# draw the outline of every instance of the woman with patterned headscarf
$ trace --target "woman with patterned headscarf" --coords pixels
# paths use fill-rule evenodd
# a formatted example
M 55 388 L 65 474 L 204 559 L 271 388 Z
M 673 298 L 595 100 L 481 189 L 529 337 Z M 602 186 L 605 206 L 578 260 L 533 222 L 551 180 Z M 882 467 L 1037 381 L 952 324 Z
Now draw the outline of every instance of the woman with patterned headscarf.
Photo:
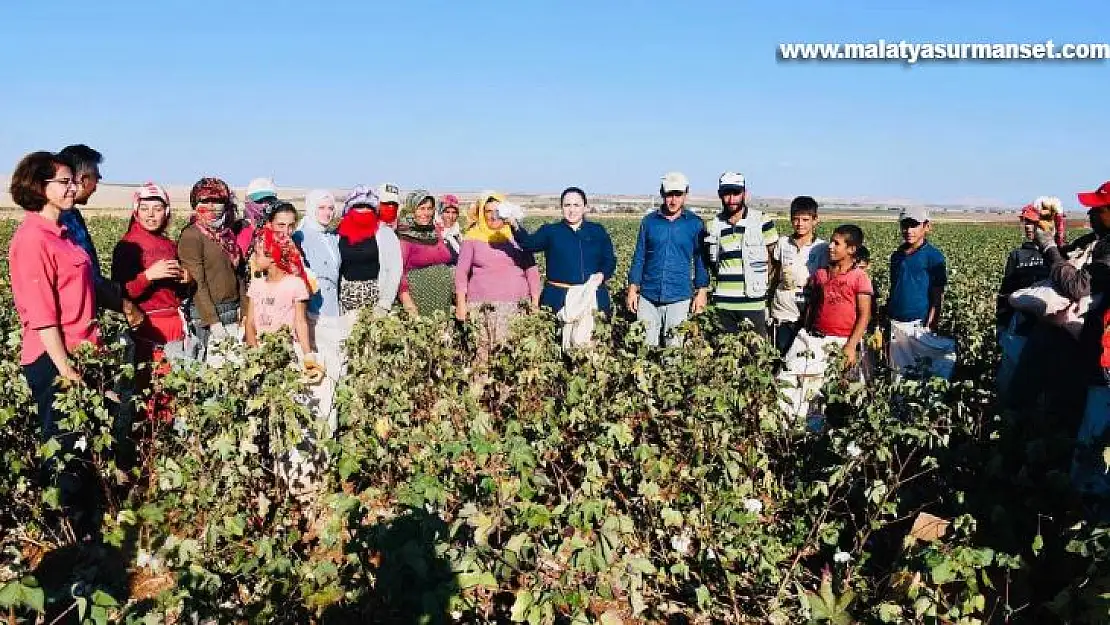
M 461 221 L 459 199 L 454 194 L 447 194 L 443 196 L 437 211 L 435 223 L 441 228 L 442 237 L 451 252 L 452 258 L 449 264 L 453 266 L 457 264 L 458 257 L 461 247 L 462 232 L 466 225 Z
M 155 360 L 157 350 L 163 352 L 167 358 L 181 358 L 185 356 L 184 344 L 185 330 L 180 308 L 188 292 L 186 287 L 192 281 L 191 276 L 177 258 L 177 245 L 164 233 L 171 220 L 171 209 L 168 193 L 156 184 L 146 183 L 133 193 L 133 210 L 128 230 L 113 250 L 111 274 L 112 280 L 120 285 L 127 297 L 143 310 L 146 319 L 132 332 L 136 345 L 136 360 L 141 363 Z
M 187 311 L 196 341 L 190 350 L 193 357 L 199 360 L 208 360 L 208 349 L 210 342 L 238 336 L 241 306 L 244 290 L 241 269 L 244 259 L 231 227 L 235 219 L 234 198 L 227 183 L 217 178 L 203 178 L 191 189 L 190 200 L 194 213 L 178 238 L 178 257 L 182 266 L 196 282 Z
M 510 227 L 497 211 L 505 200 L 504 196 L 494 191 L 488 191 L 481 194 L 471 210 L 471 226 L 463 239 L 455 277 L 456 299 L 456 318 L 462 321 L 475 314 L 481 321 L 483 350 L 493 343 L 497 343 L 507 338 L 510 321 L 520 313 L 520 301 L 527 300 L 538 307 L 541 283 L 539 272 L 533 255 L 522 250 L 513 239 Z
M 437 310 L 450 311 L 453 303 L 454 293 L 453 273 L 449 265 L 452 255 L 442 236 L 441 228 L 434 223 L 436 202 L 434 197 L 422 191 L 411 194 L 406 201 L 406 213 L 396 231 L 400 240 L 404 267 L 399 291 L 401 301 L 407 311 L 414 315 L 429 314 Z
M 378 195 L 366 186 L 360 185 L 354 188 L 345 200 L 342 218 L 337 228 L 340 257 L 339 303 L 346 325 L 351 326 L 363 308 L 369 308 L 379 315 L 389 314 L 396 298 L 402 272 L 402 259 L 399 241 L 391 228 L 383 227 L 378 214 L 379 202 Z

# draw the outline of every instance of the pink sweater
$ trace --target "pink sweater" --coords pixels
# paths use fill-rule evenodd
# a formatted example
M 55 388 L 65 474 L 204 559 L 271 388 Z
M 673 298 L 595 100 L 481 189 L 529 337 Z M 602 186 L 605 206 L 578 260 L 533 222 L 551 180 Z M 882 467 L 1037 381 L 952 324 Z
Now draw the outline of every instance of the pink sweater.
M 442 238 L 434 245 L 420 244 L 401 238 L 401 245 L 403 264 L 403 272 L 399 292 L 403 293 L 409 291 L 408 276 L 409 271 L 413 269 L 420 269 L 435 265 L 447 265 L 451 260 L 451 254 Z
M 514 302 L 531 298 L 538 298 L 541 288 L 540 276 L 533 254 L 523 251 L 513 243 L 490 244 L 470 239 L 463 239 L 455 274 L 456 290 L 464 293 L 469 302 Z

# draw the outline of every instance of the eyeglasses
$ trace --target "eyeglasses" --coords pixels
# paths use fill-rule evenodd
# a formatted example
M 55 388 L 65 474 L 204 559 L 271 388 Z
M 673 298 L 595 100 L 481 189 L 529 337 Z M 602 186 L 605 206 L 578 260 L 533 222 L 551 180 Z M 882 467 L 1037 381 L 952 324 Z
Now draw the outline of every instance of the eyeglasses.
M 61 178 L 57 179 L 48 179 L 44 181 L 47 183 L 58 183 L 65 187 L 75 187 L 79 186 L 79 182 L 71 178 Z

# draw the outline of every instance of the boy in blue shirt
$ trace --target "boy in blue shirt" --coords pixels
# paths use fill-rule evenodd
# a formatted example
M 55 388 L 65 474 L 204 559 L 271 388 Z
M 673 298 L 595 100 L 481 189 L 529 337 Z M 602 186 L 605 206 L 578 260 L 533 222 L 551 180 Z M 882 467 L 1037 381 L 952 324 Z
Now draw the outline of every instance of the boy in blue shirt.
M 891 285 L 887 308 L 887 313 L 891 321 L 907 323 L 918 322 L 927 329 L 935 332 L 939 323 L 944 290 L 948 282 L 945 258 L 941 251 L 927 241 L 927 236 L 931 230 L 928 212 L 924 207 L 910 207 L 902 210 L 900 220 L 903 243 L 890 257 L 890 277 Z

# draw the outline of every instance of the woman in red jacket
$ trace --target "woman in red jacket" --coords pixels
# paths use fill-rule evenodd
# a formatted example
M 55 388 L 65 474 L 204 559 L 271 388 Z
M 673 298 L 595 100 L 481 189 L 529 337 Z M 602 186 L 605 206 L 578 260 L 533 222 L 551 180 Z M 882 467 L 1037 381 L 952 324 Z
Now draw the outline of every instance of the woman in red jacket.
M 145 183 L 133 194 L 133 211 L 128 230 L 113 251 L 111 278 L 122 287 L 128 298 L 137 304 L 146 315 L 144 322 L 134 330 L 133 336 L 136 344 L 136 365 L 160 360 L 163 355 L 169 359 L 184 358 L 184 323 L 180 309 L 185 288 L 191 278 L 178 261 L 175 242 L 166 236 L 165 231 L 171 220 L 170 202 L 166 191 L 154 183 Z M 140 389 L 146 386 L 145 382 L 149 377 L 149 366 L 138 372 Z

